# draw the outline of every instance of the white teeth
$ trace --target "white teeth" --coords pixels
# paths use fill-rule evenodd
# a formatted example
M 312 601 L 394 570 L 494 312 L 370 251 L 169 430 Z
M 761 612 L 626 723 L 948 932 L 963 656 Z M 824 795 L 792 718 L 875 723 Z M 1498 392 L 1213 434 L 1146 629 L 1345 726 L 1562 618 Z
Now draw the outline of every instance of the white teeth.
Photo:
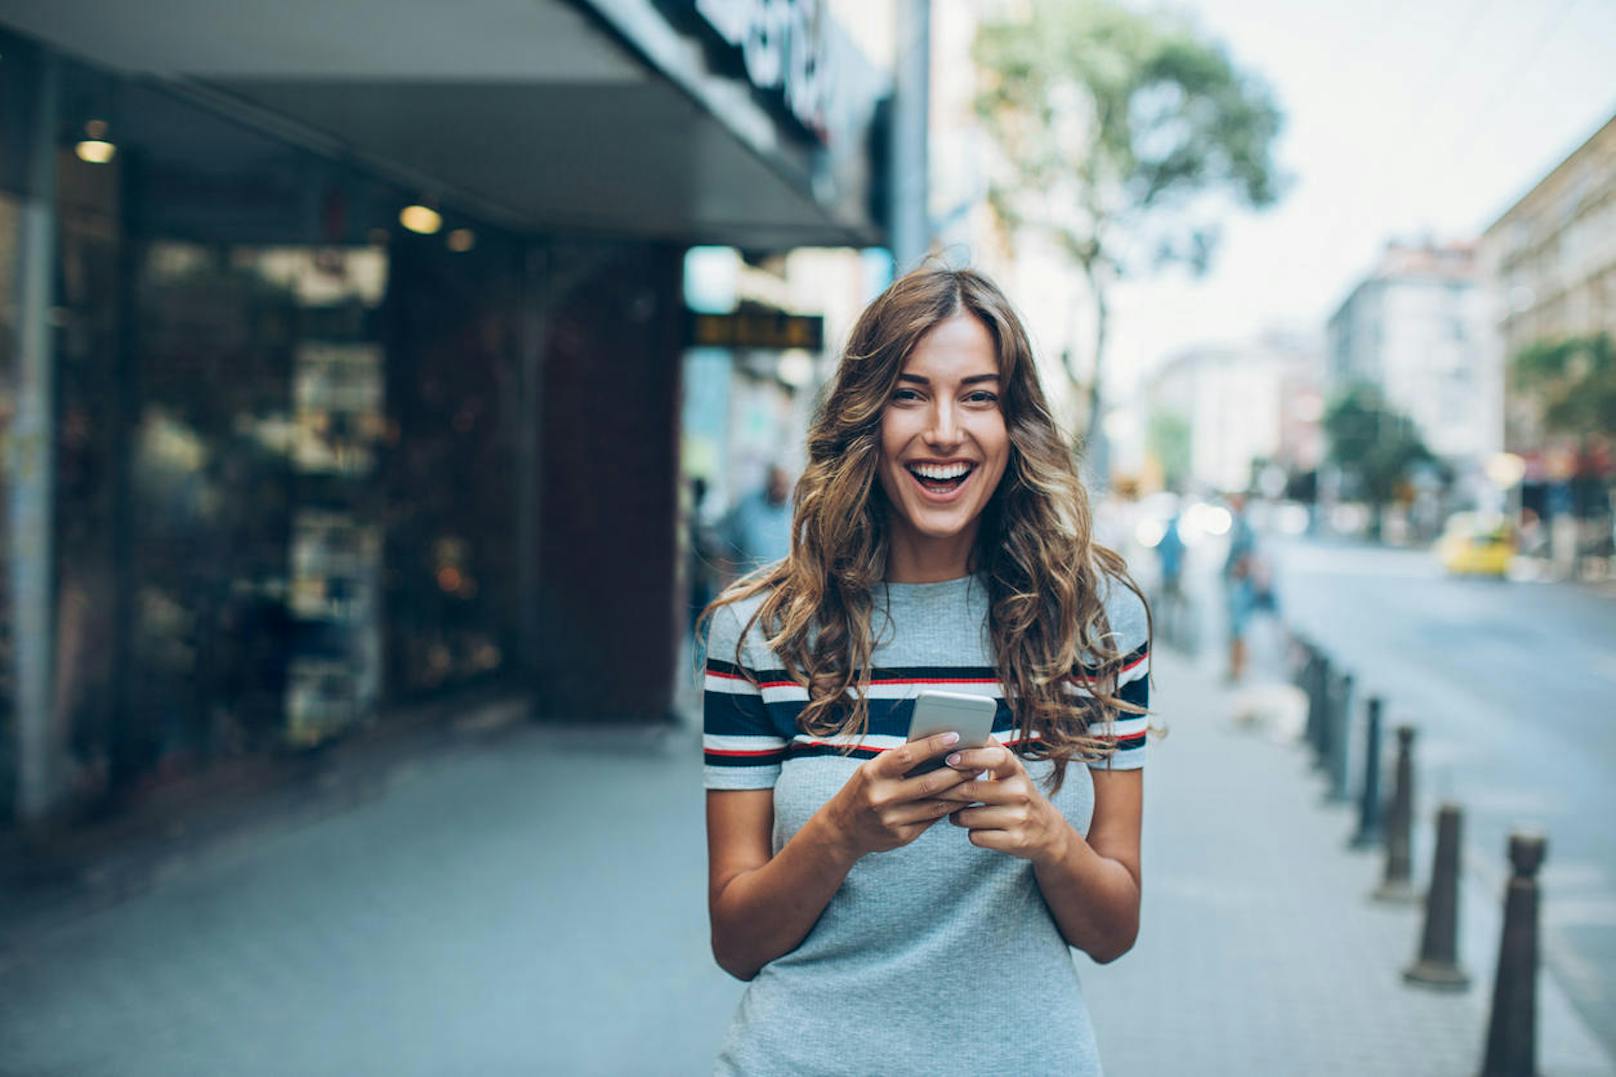
M 966 462 L 948 465 L 933 465 L 923 464 L 911 465 L 910 469 L 915 473 L 923 477 L 936 480 L 952 479 L 967 474 L 974 466 Z

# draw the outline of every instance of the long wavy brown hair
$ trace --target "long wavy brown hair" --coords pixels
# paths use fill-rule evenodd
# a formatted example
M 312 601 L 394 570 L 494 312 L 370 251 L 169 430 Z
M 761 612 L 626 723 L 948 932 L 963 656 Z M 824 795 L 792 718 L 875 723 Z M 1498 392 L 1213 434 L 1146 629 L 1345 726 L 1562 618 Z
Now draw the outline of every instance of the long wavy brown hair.
M 873 590 L 887 572 L 889 502 L 878 480 L 882 417 L 908 355 L 931 328 L 962 311 L 979 318 L 995 339 L 1010 457 L 999 486 L 984 509 L 969 568 L 985 579 L 990 602 L 989 626 L 996 667 L 1021 738 L 1037 737 L 1020 754 L 1054 762 L 1049 792 L 1059 791 L 1070 759 L 1101 760 L 1115 745 L 1088 732 L 1096 724 L 1139 709 L 1116 697 L 1116 676 L 1124 656 L 1109 638 L 1102 591 L 1107 578 L 1144 598 L 1119 555 L 1093 541 L 1090 505 L 1071 451 L 1045 399 L 1025 329 L 1008 300 L 990 280 L 974 270 L 924 267 L 895 280 L 860 316 L 808 432 L 808 463 L 795 488 L 790 554 L 728 586 L 701 615 L 704 624 L 718 608 L 761 594 L 766 597 L 741 629 L 742 642 L 757 623 L 788 675 L 807 688 L 809 701 L 797 720 L 800 730 L 814 736 L 866 734 L 871 671 Z M 734 662 L 746 669 L 738 643 Z

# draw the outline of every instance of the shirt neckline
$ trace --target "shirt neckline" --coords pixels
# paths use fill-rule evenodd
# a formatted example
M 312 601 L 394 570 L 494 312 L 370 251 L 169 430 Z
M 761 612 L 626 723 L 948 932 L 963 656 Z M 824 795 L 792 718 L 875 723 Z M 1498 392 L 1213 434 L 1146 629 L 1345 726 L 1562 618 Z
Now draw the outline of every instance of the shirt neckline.
M 952 597 L 966 593 L 979 578 L 976 574 L 939 581 L 913 582 L 882 581 L 881 585 L 888 599 L 895 602 L 909 601 L 913 602 Z

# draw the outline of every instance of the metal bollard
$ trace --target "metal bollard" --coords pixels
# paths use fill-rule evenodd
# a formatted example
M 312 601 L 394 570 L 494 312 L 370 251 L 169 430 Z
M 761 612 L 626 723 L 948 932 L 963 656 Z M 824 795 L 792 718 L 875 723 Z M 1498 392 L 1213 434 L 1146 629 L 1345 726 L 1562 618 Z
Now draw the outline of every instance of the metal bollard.
M 1331 708 L 1326 772 L 1329 782 L 1325 800 L 1330 803 L 1343 803 L 1350 800 L 1349 776 L 1351 723 L 1355 682 L 1351 673 L 1343 673 L 1340 677 Z
M 1350 844 L 1355 849 L 1369 848 L 1382 842 L 1382 834 L 1380 788 L 1382 700 L 1377 696 L 1371 696 L 1367 703 L 1364 769 L 1359 808 L 1359 824 Z
M 1324 769 L 1327 754 L 1330 729 L 1330 716 L 1333 700 L 1335 677 L 1328 657 L 1321 653 L 1319 657 L 1316 691 L 1317 715 L 1312 743 L 1314 751 L 1313 770 Z
M 1312 643 L 1304 640 L 1302 644 L 1304 651 L 1304 659 L 1299 678 L 1299 687 L 1304 691 L 1307 700 L 1305 734 L 1304 739 L 1307 744 L 1312 745 L 1316 743 L 1319 714 L 1319 689 L 1318 685 L 1321 654 Z
M 1540 834 L 1512 833 L 1508 848 L 1514 871 L 1506 890 L 1504 918 L 1482 1077 L 1511 1077 L 1535 1074 L 1538 904 L 1539 890 L 1536 876 L 1546 853 L 1546 838 Z
M 1459 806 L 1447 802 L 1439 808 L 1437 841 L 1431 882 L 1426 894 L 1426 914 L 1418 959 L 1403 974 L 1407 982 L 1444 990 L 1465 990 L 1469 984 L 1469 976 L 1457 962 L 1458 910 L 1458 894 L 1462 816 Z
M 1309 716 L 1307 723 L 1307 744 L 1312 744 L 1312 767 L 1319 768 L 1319 761 L 1324 755 L 1324 741 L 1330 697 L 1330 660 L 1321 649 L 1314 657 L 1314 674 L 1307 690 L 1307 712 Z
M 1411 834 L 1414 798 L 1412 752 L 1415 730 L 1411 725 L 1401 725 L 1395 730 L 1398 743 L 1393 792 L 1387 816 L 1385 842 L 1386 853 L 1385 870 L 1382 883 L 1372 894 L 1373 899 L 1393 903 L 1413 903 L 1421 898 L 1411 883 Z

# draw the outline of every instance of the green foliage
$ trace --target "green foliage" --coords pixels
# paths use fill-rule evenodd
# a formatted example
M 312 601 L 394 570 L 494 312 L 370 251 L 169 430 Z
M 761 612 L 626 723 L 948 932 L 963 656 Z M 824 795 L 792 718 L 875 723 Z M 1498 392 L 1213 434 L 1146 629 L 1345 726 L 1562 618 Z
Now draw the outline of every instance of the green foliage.
M 1322 424 L 1329 444 L 1328 457 L 1349 478 L 1349 486 L 1368 503 L 1378 508 L 1394 499 L 1399 485 L 1407 479 L 1415 465 L 1434 462 L 1434 458 L 1421 439 L 1411 419 L 1387 405 L 1373 386 L 1359 384 L 1349 388 L 1329 405 Z
M 1151 413 L 1146 432 L 1147 449 L 1161 467 L 1164 486 L 1169 489 L 1181 489 L 1189 474 L 1191 459 L 1191 426 L 1182 415 L 1172 411 L 1159 410 Z
M 1271 155 L 1282 117 L 1263 83 L 1236 68 L 1220 45 L 1204 37 L 1187 18 L 1162 12 L 1140 13 L 1118 0 L 1027 0 L 1016 9 L 1023 17 L 983 22 L 973 47 L 982 82 L 975 106 L 984 128 L 1000 151 L 1001 174 L 990 180 L 988 200 L 1011 242 L 1024 228 L 1045 234 L 1085 276 L 1095 311 L 1091 370 L 1085 380 L 1074 348 L 1066 352 L 1067 375 L 1074 386 L 1086 385 L 1090 422 L 1102 415 L 1101 391 L 1112 279 L 1177 263 L 1204 274 L 1214 255 L 1225 198 L 1255 209 L 1273 204 L 1282 183 Z M 1098 481 L 1105 482 L 1107 456 L 1100 428 L 1094 427 L 1083 438 Z
M 1282 118 L 1265 85 L 1237 69 L 1221 46 L 1209 40 L 1184 18 L 1163 13 L 1142 14 L 1114 0 L 1031 0 L 1026 19 L 986 22 L 979 30 L 974 53 L 985 83 L 975 105 L 987 131 L 1003 152 L 1010 171 L 989 190 L 992 204 L 1011 232 L 1026 225 L 1048 232 L 1090 276 L 1100 266 L 1117 275 L 1178 261 L 1198 272 L 1206 270 L 1217 242 L 1216 216 L 1197 203 L 1218 192 L 1255 209 L 1274 203 L 1281 183 L 1271 154 Z
M 1584 438 L 1591 436 L 1616 437 L 1616 347 L 1607 333 L 1597 335 L 1536 342 L 1522 349 L 1511 361 L 1514 388 L 1534 398 L 1548 432 Z

